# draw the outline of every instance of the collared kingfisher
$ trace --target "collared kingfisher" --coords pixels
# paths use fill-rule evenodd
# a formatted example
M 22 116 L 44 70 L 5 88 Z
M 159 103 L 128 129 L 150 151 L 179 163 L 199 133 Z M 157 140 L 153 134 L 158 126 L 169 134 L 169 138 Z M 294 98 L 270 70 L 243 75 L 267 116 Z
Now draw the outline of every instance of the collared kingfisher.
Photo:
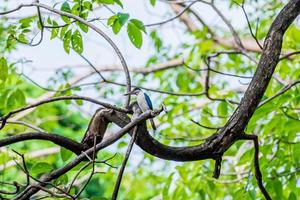
M 148 110 L 153 110 L 153 106 L 150 97 L 139 88 L 136 88 L 130 92 L 124 95 L 132 94 L 133 95 L 137 95 L 137 101 L 138 105 L 142 111 L 143 112 L 147 111 Z M 155 132 L 156 128 L 156 127 L 152 118 L 149 119 L 152 127 Z

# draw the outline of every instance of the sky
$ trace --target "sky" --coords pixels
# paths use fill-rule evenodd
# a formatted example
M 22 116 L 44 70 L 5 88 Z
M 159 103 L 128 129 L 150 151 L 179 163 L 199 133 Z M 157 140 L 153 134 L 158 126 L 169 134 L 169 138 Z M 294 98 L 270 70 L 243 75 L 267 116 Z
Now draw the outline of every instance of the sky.
M 62 42 L 58 39 L 50 40 L 50 33 L 46 31 L 43 42 L 38 47 L 32 47 L 20 45 L 17 50 L 12 53 L 12 58 L 17 60 L 22 59 L 30 61 L 23 65 L 22 68 L 27 75 L 41 84 L 45 84 L 47 80 L 53 73 L 55 69 L 64 66 L 74 66 L 82 64 L 87 64 L 80 57 L 73 52 L 69 54 L 65 53 L 62 46 Z M 125 27 L 119 35 L 114 35 L 111 30 L 103 23 L 96 23 L 96 25 L 110 36 L 114 42 L 118 45 L 127 62 L 128 66 L 144 66 L 150 54 L 154 53 L 151 42 L 149 40 L 149 36 L 145 35 L 143 37 L 144 41 L 141 49 L 135 48 L 130 42 L 127 36 Z M 142 1 L 138 0 L 127 0 L 123 11 L 119 8 L 113 7 L 115 12 L 128 12 L 132 18 L 136 18 L 142 20 L 145 24 L 157 22 L 170 18 L 174 15 L 167 4 L 158 1 L 154 9 L 147 0 Z M 121 65 L 113 50 L 104 39 L 91 30 L 84 37 L 84 55 L 94 64 L 98 66 L 103 65 Z M 189 38 L 182 36 L 185 31 L 183 26 L 177 21 L 159 27 L 162 38 L 168 43 L 175 47 L 181 41 L 189 40 Z M 205 19 L 207 23 L 213 26 L 216 25 L 226 28 L 219 18 L 207 5 L 199 4 L 192 7 Z M 236 16 L 241 14 L 239 10 L 232 12 L 225 12 L 227 17 L 231 19 L 234 26 L 240 27 L 244 25 L 243 19 Z M 25 8 L 11 15 L 17 17 L 29 15 L 36 12 L 36 8 Z M 107 9 L 101 9 L 95 12 L 94 16 L 105 18 L 112 15 Z M 21 3 L 32 2 L 29 0 L 22 1 L 9 1 L 8 8 L 13 8 Z M 40 1 L 45 4 L 51 5 L 51 1 Z M 78 74 L 87 69 L 77 69 Z M 221 2 L 219 8 L 224 9 Z M 150 33 L 152 28 L 146 30 Z

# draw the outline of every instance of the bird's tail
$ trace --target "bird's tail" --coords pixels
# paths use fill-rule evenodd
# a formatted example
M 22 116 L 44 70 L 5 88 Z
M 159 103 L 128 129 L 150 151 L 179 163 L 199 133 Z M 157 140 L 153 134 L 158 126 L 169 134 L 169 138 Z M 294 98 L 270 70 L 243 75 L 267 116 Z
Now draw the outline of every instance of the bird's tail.
M 150 122 L 153 130 L 154 130 L 155 132 L 156 128 L 155 124 L 152 118 L 150 118 Z

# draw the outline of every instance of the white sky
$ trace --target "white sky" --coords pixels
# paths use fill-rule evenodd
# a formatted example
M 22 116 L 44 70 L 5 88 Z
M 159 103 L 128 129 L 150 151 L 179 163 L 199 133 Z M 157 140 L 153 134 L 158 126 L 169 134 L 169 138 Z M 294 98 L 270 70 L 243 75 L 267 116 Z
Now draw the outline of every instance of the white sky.
M 51 70 L 46 71 L 41 69 L 52 69 L 64 66 L 72 66 L 82 64 L 86 64 L 79 56 L 74 53 L 66 54 L 59 39 L 49 40 L 49 33 L 46 31 L 42 44 L 36 47 L 31 47 L 20 45 L 17 50 L 12 53 L 12 59 L 18 59 L 23 58 L 32 61 L 30 64 L 26 63 L 23 67 L 25 73 L 38 82 L 44 84 L 48 78 L 52 75 Z M 148 35 L 143 35 L 144 42 L 141 50 L 137 49 L 132 45 L 127 37 L 126 28 L 122 27 L 121 34 L 114 35 L 111 30 L 100 23 L 97 23 L 98 27 L 109 35 L 118 46 L 123 54 L 129 66 L 143 66 L 149 56 L 149 52 L 154 53 L 149 41 Z M 154 8 L 150 6 L 148 0 L 141 1 L 139 0 L 127 0 L 123 2 L 125 7 L 123 12 L 128 12 L 132 18 L 136 18 L 141 20 L 146 24 L 161 21 L 170 18 L 174 15 L 167 5 L 158 1 Z M 97 65 L 106 65 L 119 64 L 119 60 L 111 47 L 98 35 L 90 29 L 87 35 L 84 36 L 84 55 Z M 181 41 L 189 39 L 182 36 L 183 26 L 173 21 L 172 23 L 159 27 L 165 42 L 175 45 Z M 222 22 L 216 14 L 206 5 L 200 4 L 192 6 L 205 19 L 208 24 L 213 25 L 224 26 Z M 236 16 L 241 14 L 239 10 L 232 12 L 224 12 L 228 18 L 232 19 L 234 26 L 241 27 L 244 23 L 244 19 Z M 36 12 L 36 8 L 25 8 L 10 16 L 25 16 Z M 106 17 L 112 15 L 102 8 L 100 11 L 94 14 L 98 17 Z M 13 8 L 20 3 L 32 2 L 28 0 L 22 1 L 18 0 L 9 2 L 9 8 Z M 41 3 L 51 5 L 51 1 L 41 1 Z M 224 6 L 222 2 L 219 6 L 220 10 Z M 123 10 L 113 10 L 117 12 Z M 148 33 L 152 29 L 147 29 Z

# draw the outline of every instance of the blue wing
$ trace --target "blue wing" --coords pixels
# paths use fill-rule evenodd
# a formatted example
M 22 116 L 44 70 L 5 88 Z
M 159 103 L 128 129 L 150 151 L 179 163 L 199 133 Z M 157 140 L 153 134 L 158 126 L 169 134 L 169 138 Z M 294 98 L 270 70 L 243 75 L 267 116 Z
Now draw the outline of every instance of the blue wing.
M 145 98 L 148 105 L 151 110 L 153 110 L 153 106 L 150 98 L 145 92 L 144 94 Z

